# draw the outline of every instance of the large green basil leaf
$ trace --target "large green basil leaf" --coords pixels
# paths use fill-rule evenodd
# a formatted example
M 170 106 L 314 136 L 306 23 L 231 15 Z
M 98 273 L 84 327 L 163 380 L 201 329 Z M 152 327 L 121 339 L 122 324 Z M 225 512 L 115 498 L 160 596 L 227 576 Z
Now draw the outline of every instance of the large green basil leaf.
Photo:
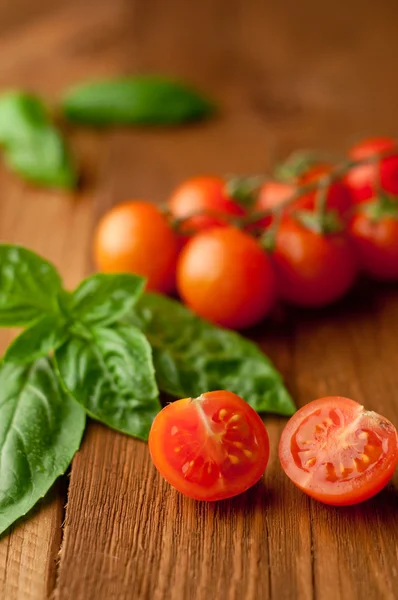
M 62 284 L 60 276 L 52 264 L 27 249 L 12 245 L 0 245 L 0 326 L 23 326 L 49 313 L 57 312 L 58 308 L 56 295 L 60 292 Z
M 81 326 L 79 336 L 73 337 L 57 350 L 55 355 L 60 375 L 66 387 L 78 402 L 82 404 L 90 416 L 117 430 L 136 437 L 147 439 L 153 419 L 161 408 L 158 398 L 158 390 L 156 385 L 150 347 L 144 335 L 134 327 L 119 325 L 112 328 L 96 326 L 86 330 L 86 336 Z
M 4 356 L 4 361 L 20 364 L 25 364 L 30 363 L 38 358 L 47 356 L 63 344 L 69 336 L 68 323 L 59 315 L 56 314 L 43 317 L 19 335 L 8 347 Z
M 0 98 L 0 143 L 3 147 L 5 162 L 10 168 L 18 173 L 26 180 L 51 187 L 70 188 L 75 186 L 77 178 L 73 164 L 65 143 L 61 135 L 51 122 L 44 105 L 37 97 L 24 92 L 17 91 L 3 94 Z
M 0 534 L 17 519 L 27 513 L 47 491 L 58 477 L 65 472 L 80 444 L 85 425 L 85 414 L 83 409 L 60 388 L 55 372 L 47 359 L 41 359 L 31 364 L 23 366 L 12 364 L 0 364 Z
M 84 280 L 72 294 L 70 300 L 70 310 L 74 318 L 80 320 L 89 325 L 100 324 L 103 326 L 111 324 L 117 321 L 133 307 L 143 290 L 146 281 L 141 277 L 129 274 L 96 274 Z
M 157 382 L 160 389 L 174 396 L 181 397 L 197 397 L 203 392 L 221 389 L 232 391 L 242 397 L 258 412 L 271 412 L 289 416 L 295 412 L 294 404 L 282 381 L 281 377 L 267 357 L 262 353 L 258 346 L 234 332 L 216 327 L 201 319 L 179 303 L 163 296 L 154 294 L 144 294 L 129 316 L 129 322 L 142 329 L 152 346 Z
M 132 124 L 143 124 L 162 125 L 175 124 L 204 118 L 213 112 L 213 106 L 197 92 L 184 84 L 163 77 L 142 75 L 134 77 L 86 83 L 78 86 L 69 91 L 63 102 L 64 113 L 70 121 L 93 125 Z

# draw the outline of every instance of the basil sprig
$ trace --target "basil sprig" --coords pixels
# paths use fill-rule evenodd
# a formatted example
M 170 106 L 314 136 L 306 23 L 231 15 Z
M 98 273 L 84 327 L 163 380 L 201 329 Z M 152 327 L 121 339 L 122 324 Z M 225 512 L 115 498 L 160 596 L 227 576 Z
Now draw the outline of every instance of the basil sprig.
M 152 421 L 161 408 L 158 388 L 175 396 L 196 396 L 205 391 L 224 388 L 241 395 L 258 411 L 268 411 L 286 415 L 293 414 L 294 405 L 275 368 L 256 346 L 236 333 L 218 328 L 202 320 L 178 303 L 158 295 L 143 294 L 144 280 L 138 276 L 126 274 L 98 274 L 85 279 L 73 293 L 63 290 L 61 278 L 53 265 L 25 248 L 0 244 L 0 326 L 25 326 L 25 330 L 12 342 L 0 363 L 0 534 L 13 522 L 28 511 L 46 492 L 60 474 L 64 473 L 80 444 L 87 415 L 121 432 L 146 440 Z
M 33 95 L 26 92 L 15 91 L 3 94 L 0 98 L 0 146 L 3 151 L 5 161 L 8 166 L 28 181 L 54 188 L 73 188 L 76 183 L 77 177 L 71 157 L 64 141 L 60 133 L 52 123 L 44 105 L 40 99 Z

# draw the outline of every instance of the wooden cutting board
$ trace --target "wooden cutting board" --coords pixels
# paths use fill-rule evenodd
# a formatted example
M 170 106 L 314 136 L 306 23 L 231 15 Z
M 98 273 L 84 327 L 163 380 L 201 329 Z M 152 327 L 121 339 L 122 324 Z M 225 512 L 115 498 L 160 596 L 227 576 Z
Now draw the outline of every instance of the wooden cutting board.
M 187 79 L 215 97 L 222 108 L 219 118 L 205 124 L 173 130 L 70 131 L 71 142 L 84 170 L 83 191 L 73 196 L 30 188 L 4 170 L 0 172 L 0 240 L 25 245 L 54 261 L 71 287 L 91 270 L 90 253 L 92 229 L 100 214 L 119 200 L 137 197 L 163 202 L 174 185 L 187 176 L 203 173 L 258 173 L 296 147 L 321 147 L 340 153 L 358 136 L 369 134 L 398 135 L 398 45 L 397 41 L 398 3 L 394 0 L 352 0 L 340 7 L 312 0 L 271 3 L 260 0 L 167 0 L 68 0 L 4 0 L 0 5 L 0 88 L 19 86 L 37 91 L 55 102 L 62 88 L 85 78 L 141 71 L 168 73 Z M 91 423 L 68 477 L 56 484 L 50 494 L 24 522 L 19 522 L 0 542 L 0 599 L 5 600 L 42 600 L 50 595 L 58 600 L 272 600 L 393 600 L 398 594 L 398 477 L 375 499 L 355 508 L 335 509 L 319 505 L 298 491 L 281 472 L 276 449 L 285 420 L 266 417 L 273 449 L 265 481 L 237 499 L 213 504 L 197 503 L 181 496 L 162 481 L 151 464 L 145 444 Z M 259 329 L 254 336 L 280 369 L 298 405 L 327 394 L 348 395 L 398 423 L 398 286 L 364 287 L 339 306 L 318 313 L 284 312 L 279 322 Z M 3 349 L 13 333 L 2 331 L 0 341 Z

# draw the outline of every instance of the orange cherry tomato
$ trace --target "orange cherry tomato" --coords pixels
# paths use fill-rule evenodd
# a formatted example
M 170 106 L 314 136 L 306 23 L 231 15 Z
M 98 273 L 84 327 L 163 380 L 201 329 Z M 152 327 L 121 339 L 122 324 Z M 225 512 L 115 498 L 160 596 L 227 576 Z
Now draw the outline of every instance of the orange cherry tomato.
M 122 203 L 114 207 L 103 216 L 96 229 L 94 239 L 94 258 L 98 268 L 105 273 L 112 273 L 125 272 L 138 274 L 147 278 L 147 289 L 166 293 L 172 291 L 175 286 L 175 271 L 178 252 L 178 245 L 177 238 L 166 218 L 156 206 L 147 201 L 135 200 Z
M 149 449 L 154 464 L 163 477 L 180 492 L 194 499 L 211 501 L 229 498 L 246 491 L 260 479 L 266 468 L 269 456 L 269 441 L 266 429 L 260 417 L 242 398 L 228 391 L 214 391 L 206 393 L 194 399 L 188 398 L 174 402 L 166 406 L 155 418 L 149 436 Z
M 260 189 L 257 200 L 254 206 L 254 211 L 270 211 L 277 208 L 291 198 L 296 190 L 295 184 L 276 181 L 266 181 Z M 272 221 L 272 216 L 266 216 L 260 220 L 255 224 L 261 227 L 267 227 Z
M 286 217 L 282 221 L 276 235 L 275 248 L 271 255 L 271 260 L 276 274 L 278 290 L 282 299 L 296 305 L 306 307 L 320 307 L 331 303 L 339 299 L 348 291 L 355 281 L 358 269 L 356 256 L 352 243 L 344 233 L 319 234 L 309 229 L 293 219 Z
M 360 264 L 362 268 L 367 274 L 376 279 L 390 281 L 398 280 L 398 202 L 395 214 L 387 213 L 376 218 L 372 218 L 369 214 L 367 209 L 372 205 L 364 204 L 362 208 L 355 213 L 349 225 L 349 232 L 354 243 L 359 259 Z M 377 203 L 376 199 L 373 204 Z
M 244 215 L 245 211 L 241 206 L 227 195 L 225 189 L 226 183 L 221 177 L 207 176 L 202 176 L 189 179 L 178 186 L 169 199 L 168 206 L 172 216 L 179 219 L 185 219 L 181 226 L 182 231 L 190 234 L 213 227 L 229 225 L 229 217 L 238 217 Z
M 392 423 L 382 416 L 372 411 L 366 411 L 364 407 L 350 399 L 339 397 L 326 397 L 311 402 L 295 413 L 286 426 L 282 434 L 279 447 L 279 455 L 282 467 L 286 474 L 303 492 L 324 503 L 339 506 L 356 504 L 372 497 L 386 485 L 393 475 L 398 460 L 398 441 L 397 432 Z
M 272 307 L 275 297 L 275 282 L 272 267 L 266 254 L 251 236 L 233 227 L 224 227 L 204 231 L 190 240 L 180 255 L 177 267 L 177 288 L 183 301 L 197 314 L 213 322 L 229 328 L 240 329 L 251 326 L 265 317 Z
M 344 221 L 346 222 L 353 204 L 350 191 L 343 181 L 335 180 L 330 185 L 327 192 L 326 206 L 328 210 L 335 210 Z M 329 174 L 332 168 L 330 165 L 319 164 L 310 168 L 299 177 L 297 184 L 300 186 L 306 186 L 320 181 L 322 177 Z M 303 195 L 296 201 L 294 209 L 303 209 L 312 210 L 316 209 L 317 192 L 316 190 Z
M 350 189 L 356 203 L 365 202 L 372 198 L 378 191 L 379 184 L 381 189 L 393 195 L 398 195 L 398 147 L 395 139 L 387 137 L 376 137 L 362 141 L 351 148 L 349 152 L 349 157 L 354 160 L 362 160 L 380 153 L 392 151 L 392 154 L 375 162 L 360 165 L 349 170 L 345 178 L 345 182 Z M 397 148 L 397 152 L 393 151 Z

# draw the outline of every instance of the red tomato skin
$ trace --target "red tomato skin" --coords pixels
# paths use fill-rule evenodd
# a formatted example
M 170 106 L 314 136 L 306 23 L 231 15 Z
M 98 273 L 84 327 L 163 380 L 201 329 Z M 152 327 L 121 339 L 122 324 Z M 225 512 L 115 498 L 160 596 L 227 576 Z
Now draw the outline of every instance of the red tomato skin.
M 393 217 L 385 216 L 376 221 L 372 221 L 364 212 L 357 212 L 353 217 L 350 223 L 349 231 L 355 245 L 360 264 L 364 272 L 375 279 L 387 281 L 393 281 L 398 280 L 398 219 Z
M 349 506 L 365 501 L 379 493 L 392 478 L 398 461 L 398 437 L 396 429 L 392 423 L 380 415 L 370 411 L 365 411 L 362 406 L 350 399 L 342 397 L 326 397 L 311 402 L 297 411 L 289 421 L 283 430 L 279 446 L 279 456 L 282 468 L 288 476 L 299 489 L 311 497 L 325 504 L 336 506 Z M 294 436 L 305 421 L 326 408 L 332 409 L 337 407 L 343 414 L 356 416 L 360 414 L 370 431 L 372 426 L 385 436 L 381 453 L 385 453 L 380 464 L 378 471 L 366 473 L 351 484 L 346 481 L 334 482 L 335 486 L 317 481 L 313 486 L 304 470 L 298 466 L 294 459 Z M 348 421 L 347 431 L 352 421 Z
M 225 182 L 222 178 L 213 176 L 202 176 L 189 179 L 178 186 L 174 191 L 168 201 L 168 206 L 171 214 L 174 218 L 181 219 L 186 219 L 181 226 L 182 231 L 189 234 L 215 227 L 229 225 L 229 217 L 239 217 L 245 214 L 244 209 L 236 202 L 232 199 L 228 197 L 225 191 Z M 194 214 L 196 213 L 210 213 L 208 214 Z M 195 215 L 190 218 L 190 215 Z
M 276 245 L 271 257 L 277 279 L 277 288 L 282 299 L 292 304 L 304 307 L 321 307 L 332 303 L 340 299 L 352 287 L 358 272 L 357 261 L 352 244 L 345 234 L 341 233 L 322 235 L 309 230 L 294 220 L 286 218 L 282 221 L 276 236 Z
M 255 212 L 268 211 L 278 208 L 283 203 L 288 201 L 296 191 L 296 187 L 295 184 L 276 181 L 267 181 L 261 186 L 258 197 L 253 209 Z M 266 216 L 258 221 L 256 225 L 264 228 L 268 227 L 272 220 L 272 216 Z
M 228 391 L 221 390 L 202 394 L 198 399 L 187 398 L 168 404 L 154 419 L 148 441 L 150 454 L 154 465 L 167 482 L 184 495 L 196 500 L 213 501 L 230 498 L 244 492 L 260 480 L 264 473 L 269 459 L 269 440 L 267 431 L 260 417 L 242 398 Z M 209 452 L 213 452 L 219 461 L 218 467 L 222 468 L 225 458 L 225 446 L 221 440 L 223 428 L 219 418 L 209 419 L 210 426 L 214 426 L 214 440 L 203 428 L 202 418 L 221 414 L 220 410 L 229 411 L 232 416 L 239 415 L 243 434 L 241 445 L 253 443 L 252 452 L 253 461 L 234 466 L 229 470 L 219 471 L 224 474 L 220 485 L 220 477 L 188 480 L 187 477 L 179 467 L 179 458 L 183 452 L 189 453 L 189 445 L 196 437 L 200 442 L 200 448 L 205 452 L 208 444 Z M 184 427 L 185 445 L 180 446 L 180 440 L 174 442 L 176 434 L 173 430 Z M 200 416 L 196 411 L 195 405 L 199 400 L 201 404 Z M 194 436 L 189 439 L 189 432 Z M 231 450 L 231 444 L 226 447 Z M 238 455 L 240 451 L 235 449 Z
M 263 319 L 273 307 L 275 299 L 275 279 L 271 264 L 266 254 L 251 236 L 233 227 L 224 227 L 205 231 L 195 236 L 185 247 L 181 254 L 177 266 L 177 289 L 184 302 L 201 317 L 225 327 L 235 329 L 243 329 L 253 325 Z
M 179 250 L 177 237 L 166 218 L 157 207 L 148 201 L 140 200 L 131 200 L 117 205 L 110 209 L 102 218 L 98 224 L 94 236 L 94 259 L 99 270 L 106 273 L 119 273 L 124 272 L 137 274 L 147 278 L 147 289 L 165 293 L 169 293 L 175 289 L 175 276 L 176 264 Z
M 374 196 L 378 179 L 383 190 L 394 195 L 398 195 L 398 149 L 397 153 L 382 159 L 374 163 L 360 165 L 349 170 L 345 177 L 345 182 L 350 190 L 355 203 L 359 203 L 366 202 Z M 386 137 L 379 137 L 366 140 L 352 147 L 349 152 L 349 157 L 354 160 L 361 160 L 381 152 L 392 151 L 397 147 L 396 140 Z
M 341 180 L 335 180 L 330 185 L 327 194 L 327 200 L 326 205 L 329 210 L 335 210 L 344 221 L 347 221 L 353 204 L 351 193 L 347 186 Z M 319 182 L 323 176 L 329 175 L 333 167 L 329 165 L 316 165 L 308 170 L 298 179 L 298 186 L 305 186 L 314 183 Z M 295 209 L 299 209 L 314 210 L 316 206 L 317 190 L 303 195 L 295 204 Z

